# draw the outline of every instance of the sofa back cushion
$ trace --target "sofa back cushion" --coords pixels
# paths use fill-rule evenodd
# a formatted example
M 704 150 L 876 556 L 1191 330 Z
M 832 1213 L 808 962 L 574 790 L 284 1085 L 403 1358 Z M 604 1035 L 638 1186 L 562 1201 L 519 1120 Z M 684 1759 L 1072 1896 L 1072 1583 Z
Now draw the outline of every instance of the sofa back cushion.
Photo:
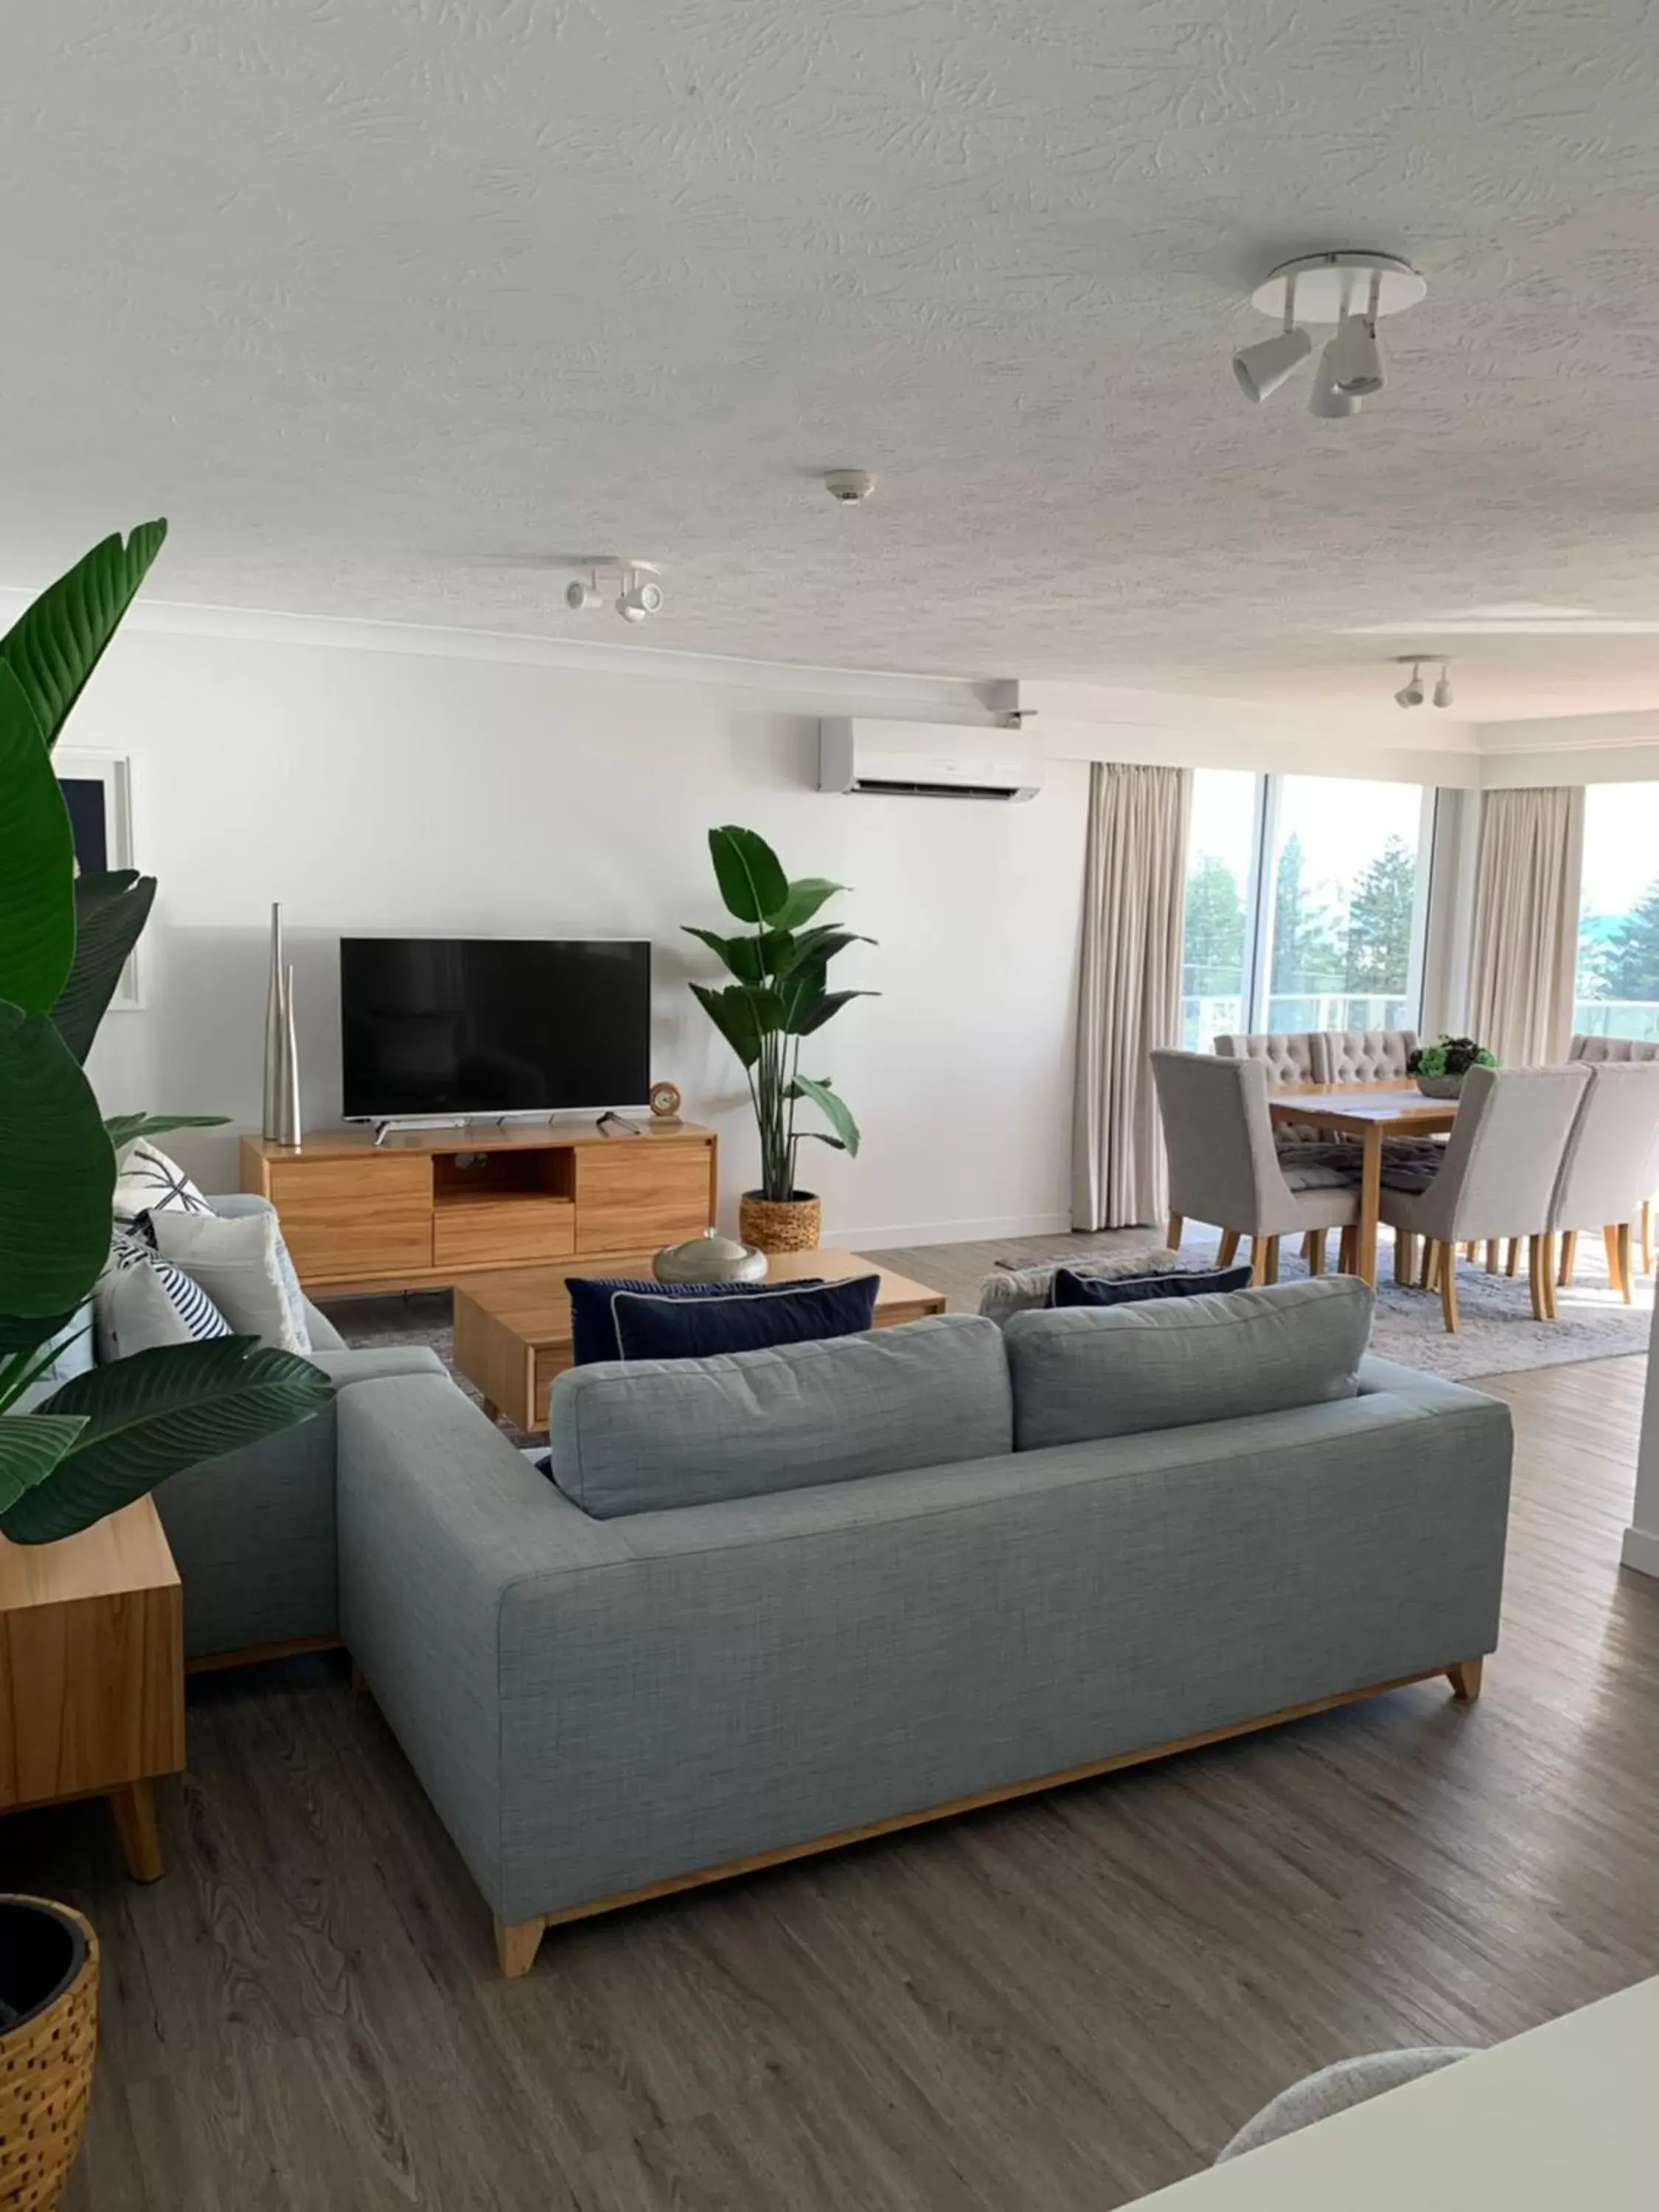
M 1012 1447 L 1012 1407 L 1001 1331 L 977 1316 L 939 1316 L 892 1328 L 702 1360 L 596 1365 L 567 1370 L 553 1382 L 549 1433 L 553 1480 L 571 1500 L 595 1519 L 666 1510 L 1006 1454 Z
M 1337 1276 L 1209 1297 L 1101 1308 L 1073 1308 L 1016 1316 L 1004 1332 L 1013 1384 L 1016 1449 L 1040 1449 L 1312 1406 L 1358 1395 L 1358 1369 L 1369 1341 L 1374 1302 L 1372 1291 L 1357 1278 Z

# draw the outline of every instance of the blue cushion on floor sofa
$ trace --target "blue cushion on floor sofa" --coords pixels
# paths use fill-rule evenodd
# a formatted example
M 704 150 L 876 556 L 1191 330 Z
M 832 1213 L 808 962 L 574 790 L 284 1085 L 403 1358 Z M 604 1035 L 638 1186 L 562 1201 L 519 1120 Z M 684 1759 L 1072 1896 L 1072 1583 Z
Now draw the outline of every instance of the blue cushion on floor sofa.
M 612 1308 L 621 1356 L 625 1360 L 697 1359 L 850 1335 L 872 1329 L 880 1277 L 872 1275 L 805 1287 L 750 1285 L 751 1295 L 711 1301 L 668 1301 L 623 1291 L 613 1298 Z
M 1230 1267 L 1165 1273 L 1137 1277 L 1100 1278 L 1082 1275 L 1065 1267 L 1056 1269 L 1051 1301 L 1054 1307 L 1114 1306 L 1166 1298 L 1175 1298 L 1236 1291 L 1249 1287 L 1252 1275 L 1249 1264 Z
M 579 1366 L 625 1357 L 618 1340 L 612 1301 L 621 1293 L 660 1300 L 715 1300 L 745 1296 L 769 1296 L 817 1287 L 822 1279 L 769 1283 L 665 1284 L 652 1279 L 571 1279 L 566 1284 L 571 1304 L 572 1364 Z

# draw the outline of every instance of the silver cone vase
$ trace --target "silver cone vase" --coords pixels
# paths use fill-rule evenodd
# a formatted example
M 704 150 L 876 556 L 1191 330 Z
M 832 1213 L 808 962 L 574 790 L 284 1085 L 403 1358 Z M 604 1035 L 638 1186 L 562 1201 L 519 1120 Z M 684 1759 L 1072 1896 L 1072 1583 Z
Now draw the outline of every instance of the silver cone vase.
M 268 1141 L 297 1145 L 301 1136 L 296 1044 L 293 1004 L 293 970 L 284 964 L 280 904 L 272 904 L 265 1033 L 262 1133 Z
M 290 964 L 283 971 L 281 1014 L 283 1039 L 280 1093 L 277 1101 L 276 1140 L 285 1146 L 299 1146 L 302 1137 L 295 1026 L 294 970 Z

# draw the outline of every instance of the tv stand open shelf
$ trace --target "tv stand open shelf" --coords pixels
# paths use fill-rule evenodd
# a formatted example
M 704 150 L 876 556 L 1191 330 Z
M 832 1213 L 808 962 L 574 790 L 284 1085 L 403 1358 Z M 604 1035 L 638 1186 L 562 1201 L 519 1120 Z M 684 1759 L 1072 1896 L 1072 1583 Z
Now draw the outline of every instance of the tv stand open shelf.
M 715 1220 L 718 1199 L 717 1139 L 708 1128 L 678 1122 L 644 1124 L 638 1134 L 606 1135 L 588 1123 L 395 1131 L 377 1146 L 370 1129 L 349 1127 L 321 1132 L 289 1148 L 250 1134 L 241 1139 L 241 1187 L 273 1202 L 301 1282 L 313 1296 L 332 1297 L 443 1286 L 506 1267 L 597 1261 L 633 1255 L 696 1235 Z

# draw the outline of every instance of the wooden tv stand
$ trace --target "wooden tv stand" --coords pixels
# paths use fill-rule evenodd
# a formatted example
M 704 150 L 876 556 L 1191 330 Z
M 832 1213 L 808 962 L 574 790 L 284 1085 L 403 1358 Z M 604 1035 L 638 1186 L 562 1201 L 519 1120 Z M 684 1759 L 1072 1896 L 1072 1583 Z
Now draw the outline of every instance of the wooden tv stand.
M 394 1132 L 377 1146 L 372 1129 L 348 1127 L 319 1133 L 291 1148 L 249 1134 L 240 1143 L 242 1188 L 272 1202 L 302 1284 L 313 1296 L 332 1297 L 443 1286 L 506 1268 L 633 1255 L 700 1234 L 717 1218 L 718 1144 L 714 1132 L 689 1123 L 641 1121 L 641 1134 L 605 1134 L 589 1121 Z

